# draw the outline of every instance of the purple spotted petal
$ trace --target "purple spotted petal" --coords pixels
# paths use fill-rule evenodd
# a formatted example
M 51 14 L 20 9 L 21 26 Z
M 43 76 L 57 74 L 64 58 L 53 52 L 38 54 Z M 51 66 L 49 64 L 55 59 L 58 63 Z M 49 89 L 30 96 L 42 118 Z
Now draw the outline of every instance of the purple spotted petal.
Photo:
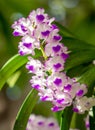
M 78 108 L 73 108 L 73 111 L 77 113 L 79 112 Z
M 71 85 L 69 84 L 65 86 L 64 85 L 64 89 L 70 91 L 71 89 Z
M 48 97 L 49 96 L 44 96 L 40 99 L 43 101 L 46 101 Z
M 62 53 L 61 55 L 64 60 L 65 60 L 70 56 L 68 54 Z
M 54 67 L 55 69 L 59 69 L 62 65 L 59 63 L 55 64 Z
M 40 86 L 41 85 L 36 84 L 38 85 L 36 85 L 31 86 L 37 90 L 39 90 Z
M 86 122 L 86 128 L 90 128 L 90 123 L 88 122 Z
M 54 24 L 52 24 L 52 29 L 55 30 L 53 29 L 58 29 L 58 27 Z
M 59 111 L 59 107 L 58 106 L 54 106 L 52 109 L 52 111 L 56 112 Z
M 44 36 L 48 36 L 50 33 L 50 31 L 48 30 L 40 33 Z
M 48 126 L 53 127 L 55 124 L 52 122 L 48 124 Z
M 60 36 L 55 36 L 52 38 L 56 41 L 59 41 L 63 38 Z
M 55 53 L 58 53 L 56 52 L 60 51 L 61 48 L 60 45 L 56 45 L 58 46 L 52 47 L 52 48 Z
M 30 117 L 28 121 L 30 124 L 32 121 L 32 119 Z
M 37 125 L 43 125 L 45 123 L 41 121 L 37 123 L 39 124 Z
M 31 71 L 35 70 L 34 69 L 34 66 L 32 65 L 26 65 L 26 68 Z
M 23 43 L 24 46 L 28 48 L 31 48 L 32 44 L 33 43 Z
M 84 92 L 83 90 L 79 90 L 76 94 L 78 96 L 83 96 Z
M 44 19 L 44 15 L 40 14 L 41 15 L 37 15 L 36 17 L 38 21 L 42 22 Z
M 54 82 L 55 85 L 59 86 L 62 82 L 62 80 L 58 78 L 56 78 Z
M 23 32 L 26 32 L 27 30 L 25 26 L 21 25 L 21 28 Z
M 64 100 L 65 99 L 61 99 L 57 100 L 58 103 L 61 104 Z
M 16 31 L 14 31 L 13 34 L 13 36 L 20 36 L 20 33 Z
M 22 56 L 26 54 L 22 51 L 19 51 L 19 54 Z

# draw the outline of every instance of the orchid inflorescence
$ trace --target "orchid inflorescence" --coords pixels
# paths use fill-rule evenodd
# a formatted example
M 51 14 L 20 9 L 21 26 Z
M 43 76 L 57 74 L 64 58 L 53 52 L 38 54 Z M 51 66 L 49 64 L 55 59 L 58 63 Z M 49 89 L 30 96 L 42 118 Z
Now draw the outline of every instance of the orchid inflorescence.
M 26 68 L 30 71 L 28 72 L 33 74 L 31 79 L 30 81 L 32 88 L 36 89 L 40 98 L 40 100 L 44 101 L 48 101 L 52 102 L 53 106 L 51 109 L 55 112 L 58 111 L 62 110 L 69 106 L 73 104 L 73 111 L 79 113 L 84 113 L 84 112 L 89 110 L 91 107 L 95 105 L 95 99 L 92 97 L 88 97 L 84 95 L 87 93 L 87 86 L 84 84 L 80 84 L 75 78 L 71 78 L 67 76 L 65 71 L 64 70 L 64 65 L 66 61 L 66 60 L 69 56 L 69 52 L 67 47 L 62 43 L 61 42 L 62 38 L 59 34 L 59 30 L 57 26 L 53 23 L 55 19 L 56 18 L 49 18 L 48 14 L 46 14 L 42 8 L 38 8 L 40 9 L 34 10 L 29 14 L 27 18 L 20 18 L 17 22 L 16 20 L 12 26 L 14 30 L 13 35 L 16 36 L 22 36 L 22 38 L 20 42 L 18 48 L 19 48 L 19 52 L 20 56 L 27 55 L 28 59 L 28 64 L 27 62 Z M 35 49 L 39 49 L 42 53 L 42 57 L 41 57 L 37 59 L 33 58 L 33 55 L 35 55 Z

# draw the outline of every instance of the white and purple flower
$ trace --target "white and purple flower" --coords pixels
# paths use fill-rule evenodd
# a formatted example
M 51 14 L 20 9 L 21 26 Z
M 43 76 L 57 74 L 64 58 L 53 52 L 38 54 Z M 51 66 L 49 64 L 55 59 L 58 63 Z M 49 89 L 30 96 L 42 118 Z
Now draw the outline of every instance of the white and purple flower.
M 38 115 L 37 116 L 33 114 L 31 115 L 30 115 L 27 125 L 26 130 L 49 130 L 47 129 L 52 130 L 59 130 L 59 127 L 57 121 L 52 117 L 46 118 L 42 116 Z
M 55 118 L 51 117 L 49 117 L 47 118 L 40 115 L 37 115 L 31 114 L 28 121 L 26 128 L 26 130 L 60 130 L 59 126 Z M 71 128 L 68 130 L 80 130 L 78 129 L 71 129 Z
M 31 57 L 28 58 L 29 60 L 26 66 L 30 73 L 34 74 L 33 75 L 30 81 L 32 88 L 36 89 L 37 90 L 41 100 L 44 101 L 48 101 L 52 102 L 53 105 L 52 110 L 55 111 L 59 111 L 64 109 L 72 104 L 74 104 L 74 111 L 77 112 L 82 113 L 85 111 L 91 109 L 89 108 L 95 105 L 94 100 L 95 102 L 95 98 L 88 98 L 85 96 L 83 96 L 87 93 L 87 89 L 86 85 L 82 84 L 81 84 L 67 76 L 66 77 L 66 73 L 63 73 L 64 69 L 64 65 L 66 61 L 66 60 L 69 56 L 67 46 L 66 48 L 62 42 L 61 44 L 62 36 L 59 35 L 59 31 L 58 27 L 54 24 L 51 23 L 56 19 L 52 18 L 49 18 L 48 14 L 45 13 L 44 9 L 40 8 L 36 10 L 32 11 L 27 18 L 20 18 L 17 22 L 16 20 L 12 26 L 14 30 L 13 35 L 16 36 L 22 36 L 22 38 L 20 42 L 18 47 L 19 49 L 19 53 L 21 56 L 29 54 Z M 35 49 L 40 49 L 38 50 L 42 51 L 42 56 L 38 59 L 33 59 L 32 56 L 36 54 L 35 53 Z M 44 123 L 39 123 L 40 125 Z

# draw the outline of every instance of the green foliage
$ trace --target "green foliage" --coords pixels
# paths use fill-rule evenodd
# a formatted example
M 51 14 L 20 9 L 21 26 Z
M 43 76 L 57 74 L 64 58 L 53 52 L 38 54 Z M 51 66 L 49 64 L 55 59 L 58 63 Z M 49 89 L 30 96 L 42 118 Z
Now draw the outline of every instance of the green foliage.
M 73 114 L 72 110 L 72 106 L 71 106 L 67 108 L 63 111 L 62 110 L 61 119 L 60 126 L 60 130 L 69 130 L 72 118 Z
M 89 68 L 86 72 L 81 75 L 83 76 L 81 76 L 79 81 L 82 83 L 83 83 L 87 84 L 88 88 L 88 96 L 92 96 L 90 95 L 94 94 L 95 80 L 95 65 L 93 65 L 93 66 Z
M 90 130 L 95 130 L 95 106 L 91 109 L 93 110 L 92 115 L 90 115 Z
M 57 22 L 54 22 L 58 27 L 60 30 L 60 32 L 59 32 L 62 37 L 63 35 L 63 39 L 65 37 L 74 37 L 74 34 L 73 34 L 66 28 Z
M 82 50 L 80 51 L 84 50 L 82 51 L 89 50 L 95 50 L 95 46 L 87 43 L 81 40 L 76 38 L 77 37 L 68 37 L 66 36 L 68 35 L 64 36 L 62 41 L 69 49 L 69 50 L 74 52 Z
M 1 69 L 0 72 L 0 89 L 1 89 L 10 76 L 18 69 L 22 66 L 28 61 L 27 56 L 24 56 L 22 57 L 17 54 L 17 55 L 14 56 L 7 62 L 6 63 Z
M 38 100 L 38 96 L 37 91 L 33 89 L 33 91 L 32 89 L 26 98 L 21 107 L 16 118 L 16 123 L 15 121 L 14 129 L 12 130 L 25 130 L 27 123 L 29 117 L 32 111 Z
M 91 62 L 95 59 L 95 54 L 94 56 L 95 50 L 83 50 L 85 51 L 81 50 L 83 51 L 79 50 L 81 51 L 72 52 L 70 55 L 70 56 L 67 60 L 66 64 L 65 65 L 65 69 L 68 70 L 74 67 L 78 66 L 82 64 L 85 64 Z

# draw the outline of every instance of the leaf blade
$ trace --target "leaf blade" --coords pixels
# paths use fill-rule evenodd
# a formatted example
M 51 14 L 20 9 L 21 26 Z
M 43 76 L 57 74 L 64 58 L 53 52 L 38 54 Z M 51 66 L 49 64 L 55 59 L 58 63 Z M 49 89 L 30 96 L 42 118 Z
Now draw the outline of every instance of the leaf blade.
M 84 50 L 88 50 L 86 49 L 91 50 L 95 50 L 95 46 L 88 43 L 79 39 L 71 37 L 63 37 L 62 42 L 67 46 L 70 51 L 75 51 Z
M 21 57 L 21 56 L 17 54 L 17 55 L 14 56 L 6 62 L 6 64 L 1 68 L 0 73 L 0 90 L 1 90 L 3 86 L 8 79 L 16 70 L 22 66 L 28 61 L 27 56 L 25 56 Z
M 65 69 L 68 70 L 79 65 L 91 62 L 95 59 L 95 51 L 93 50 L 86 50 L 84 51 L 78 51 L 70 54 L 70 56 L 67 60 L 65 65 Z
M 62 112 L 60 126 L 60 130 L 69 130 L 70 128 L 70 126 L 73 114 L 72 107 L 72 106 L 69 107 L 64 109 Z
M 29 117 L 33 109 L 33 108 L 35 105 L 38 99 L 38 95 L 36 90 L 34 89 L 30 91 L 30 92 L 24 101 L 17 115 L 13 130 L 25 130 L 27 123 Z
M 74 33 L 73 35 L 72 32 L 70 32 L 67 28 L 63 26 L 59 23 L 58 22 L 54 22 L 58 27 L 60 31 L 59 33 L 64 37 L 74 37 Z

